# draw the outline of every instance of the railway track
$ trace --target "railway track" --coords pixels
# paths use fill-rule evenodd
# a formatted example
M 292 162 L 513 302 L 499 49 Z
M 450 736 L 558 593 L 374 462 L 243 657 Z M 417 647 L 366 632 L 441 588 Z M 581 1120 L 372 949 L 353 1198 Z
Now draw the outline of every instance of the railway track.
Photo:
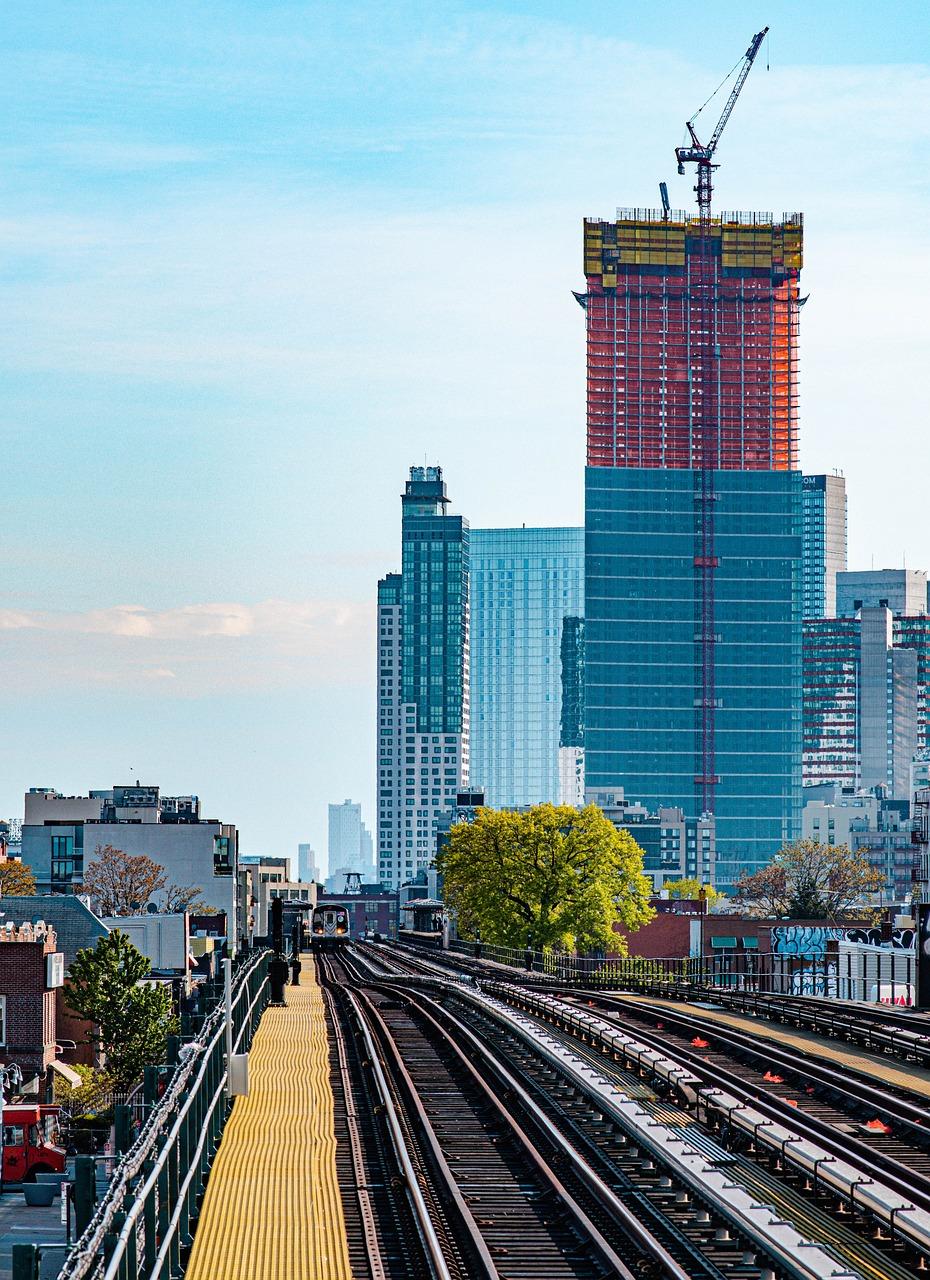
M 916 1274 L 912 1268 L 923 1268 L 930 1239 L 930 1182 L 927 1177 L 927 1152 L 919 1149 L 927 1137 L 917 1108 L 907 1100 L 900 1101 L 899 1111 L 906 1121 L 900 1134 L 861 1129 L 862 1115 L 852 1118 L 838 1107 L 797 1089 L 773 1098 L 769 1081 L 763 1084 L 760 1071 L 745 1067 L 737 1071 L 724 1055 L 697 1053 L 681 1040 L 696 1028 L 675 1011 L 681 1022 L 676 1043 L 654 1026 L 650 1032 L 634 1029 L 645 1056 L 664 1054 L 675 1058 L 669 1068 L 690 1073 L 695 1087 L 707 1096 L 726 1089 L 727 1106 L 706 1110 L 703 1118 L 711 1134 L 724 1135 L 728 1146 L 740 1162 L 740 1176 L 773 1204 L 783 1202 L 799 1225 L 811 1227 L 814 1238 L 831 1239 L 840 1229 L 828 1219 L 800 1205 L 797 1189 L 791 1186 L 779 1192 L 778 1181 L 811 1181 L 802 1164 L 792 1170 L 792 1159 L 776 1160 L 778 1178 L 773 1181 L 770 1170 L 759 1173 L 758 1160 L 767 1154 L 762 1132 L 783 1133 L 785 1140 L 813 1153 L 814 1200 L 837 1190 L 828 1186 L 826 1177 L 818 1188 L 818 1159 L 822 1176 L 833 1161 L 836 1170 L 845 1170 L 854 1208 L 858 1188 L 869 1186 L 875 1214 L 865 1207 L 857 1232 L 845 1233 L 840 1255 L 864 1274 L 879 1276 Z M 825 1079 L 847 1106 L 874 1115 L 880 1089 L 860 1094 L 833 1070 L 824 1067 Z M 909 1252 L 888 1257 L 886 1249 L 863 1252 L 863 1233 L 882 1240 L 882 1218 L 890 1228 L 886 1239 L 895 1238 L 895 1223 L 904 1224 Z M 604 1071 L 604 1050 L 578 1044 L 577 1037 L 596 1039 L 589 1026 L 570 1027 L 566 1019 L 561 1029 L 574 1036 L 578 1055 Z M 447 969 L 437 963 L 405 955 L 394 971 L 445 976 Z M 617 1028 L 617 1010 L 609 1010 L 612 997 L 588 992 L 584 1003 L 607 1004 L 609 1024 Z M 758 1133 L 733 1123 L 738 1111 L 753 1116 Z M 646 1008 L 641 1018 L 669 1018 L 668 1006 Z M 524 1009 L 539 1016 L 530 1003 L 551 998 L 528 992 L 522 995 Z M 622 1078 L 608 1068 L 608 1074 L 628 1089 L 636 1084 L 637 1076 Z M 394 951 L 379 959 L 381 969 L 395 967 Z M 717 1024 L 704 1030 L 713 1044 L 722 1028 Z M 506 997 L 512 1003 L 521 1004 L 521 991 L 514 987 Z M 754 1045 L 755 1055 L 768 1054 L 770 1046 Z M 495 991 L 496 984 L 483 982 L 485 991 Z M 565 1000 L 552 1002 L 569 1009 Z M 795 1075 L 802 1072 L 795 1059 Z
M 393 1104 L 401 1121 L 407 1158 L 407 1173 L 426 1208 L 439 1246 L 439 1257 L 431 1258 L 433 1274 L 460 1277 L 538 1278 L 596 1280 L 609 1276 L 632 1280 L 634 1275 L 551 1171 L 537 1147 L 502 1106 L 498 1097 L 438 1027 L 426 1028 L 392 992 L 349 990 L 344 985 L 354 977 L 344 962 L 324 958 L 320 968 L 334 1002 L 338 988 L 369 1034 L 368 1051 L 379 1054 Z M 673 1266 L 640 1273 L 677 1280 L 686 1280 L 686 1274 Z
M 756 990 L 745 977 L 741 985 L 701 985 L 685 981 L 643 978 L 628 988 L 662 999 L 688 1003 L 711 1001 L 728 1009 L 859 1045 L 869 1051 L 930 1067 L 930 1017 L 925 1013 L 884 1005 L 842 1001 L 815 996 L 797 996 Z M 607 992 L 596 983 L 597 969 L 566 988 L 565 979 L 555 974 L 525 973 L 515 969 L 511 979 L 546 989 Z M 439 968 L 488 977 L 490 966 L 485 962 L 457 954 L 429 951 L 429 963 Z M 423 954 L 424 948 L 401 945 L 395 950 Z M 500 976 L 504 966 L 494 966 Z

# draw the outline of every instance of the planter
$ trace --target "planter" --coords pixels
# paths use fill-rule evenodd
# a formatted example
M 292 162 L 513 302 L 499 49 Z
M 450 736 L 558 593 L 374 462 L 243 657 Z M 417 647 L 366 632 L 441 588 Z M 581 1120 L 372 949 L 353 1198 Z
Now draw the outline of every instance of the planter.
M 36 1176 L 36 1183 L 44 1185 L 51 1185 L 55 1187 L 56 1191 L 60 1191 L 61 1186 L 64 1181 L 70 1181 L 67 1173 L 63 1172 L 39 1172 Z
M 34 1207 L 51 1207 L 59 1189 L 55 1184 L 37 1182 L 30 1184 L 22 1184 L 22 1188 L 26 1205 Z

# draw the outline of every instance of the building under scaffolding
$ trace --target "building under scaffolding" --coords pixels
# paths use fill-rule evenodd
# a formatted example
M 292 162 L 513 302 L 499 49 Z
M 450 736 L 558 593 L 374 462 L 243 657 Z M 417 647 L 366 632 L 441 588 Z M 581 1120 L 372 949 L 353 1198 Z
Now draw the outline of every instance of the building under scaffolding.
M 801 215 L 727 214 L 700 218 L 673 212 L 622 209 L 614 222 L 588 218 L 584 224 L 585 311 L 587 328 L 586 633 L 586 779 L 589 795 L 617 788 L 652 809 L 676 805 L 692 818 L 711 811 L 717 819 L 718 881 L 726 887 L 745 869 L 760 865 L 800 830 L 801 684 L 801 478 L 798 467 L 797 353 L 802 231 Z

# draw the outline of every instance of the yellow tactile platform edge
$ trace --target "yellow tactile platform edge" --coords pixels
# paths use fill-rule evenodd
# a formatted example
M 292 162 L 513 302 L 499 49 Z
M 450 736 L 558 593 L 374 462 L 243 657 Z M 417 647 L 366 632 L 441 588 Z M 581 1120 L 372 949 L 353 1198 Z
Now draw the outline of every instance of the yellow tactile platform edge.
M 250 1096 L 236 1099 L 213 1165 L 186 1276 L 196 1280 L 352 1280 L 335 1161 L 334 1119 L 324 1007 L 312 957 L 304 954 L 300 986 L 286 988 L 287 1008 L 266 1008 L 249 1054 Z

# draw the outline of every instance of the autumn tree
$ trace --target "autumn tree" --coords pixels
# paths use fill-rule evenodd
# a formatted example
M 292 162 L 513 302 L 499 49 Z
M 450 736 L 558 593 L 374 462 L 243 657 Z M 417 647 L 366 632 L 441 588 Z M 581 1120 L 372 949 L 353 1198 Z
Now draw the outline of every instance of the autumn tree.
M 704 884 L 695 877 L 673 880 L 666 880 L 662 886 L 662 890 L 668 892 L 670 898 L 685 900 L 699 900 L 703 891 L 709 908 L 725 896 L 712 886 L 708 884 Z
M 33 895 L 36 891 L 36 882 L 34 874 L 30 867 L 18 860 L 8 859 L 0 863 L 0 897 Z
M 168 880 L 163 868 L 146 854 L 131 855 L 108 844 L 95 847 L 93 859 L 86 868 L 83 879 L 84 892 L 90 895 L 95 909 L 102 916 L 134 915 L 144 908 L 154 895 L 165 887 Z
M 95 1025 L 88 1039 L 106 1055 L 106 1071 L 118 1086 L 127 1087 L 139 1080 L 146 1064 L 164 1061 L 167 1036 L 177 1031 L 178 1024 L 172 1013 L 170 992 L 166 986 L 142 983 L 151 970 L 150 962 L 134 945 L 125 933 L 116 929 L 98 940 L 96 947 L 80 949 L 70 967 L 66 1002 L 74 1012 Z
M 851 852 L 847 845 L 825 845 L 813 840 L 806 839 L 785 845 L 766 866 L 751 874 L 745 874 L 735 885 L 739 902 L 753 915 L 793 919 L 826 920 L 839 923 L 862 914 L 863 901 L 883 887 L 885 877 L 859 854 Z
M 179 885 L 171 884 L 165 889 L 162 908 L 163 913 L 179 913 L 185 911 L 195 914 L 213 914 L 216 910 L 210 906 L 203 897 L 200 886 L 194 885 Z
M 443 876 L 445 901 L 457 915 L 460 930 L 469 935 L 480 929 L 484 941 L 520 948 L 530 939 L 537 950 L 557 946 L 582 951 L 601 948 L 625 952 L 625 941 L 612 930 L 616 923 L 635 930 L 651 918 L 650 883 L 643 873 L 643 852 L 628 833 L 617 829 L 594 804 L 581 811 L 571 807 L 544 804 L 521 813 L 480 808 L 473 822 L 454 825 L 436 863 Z

